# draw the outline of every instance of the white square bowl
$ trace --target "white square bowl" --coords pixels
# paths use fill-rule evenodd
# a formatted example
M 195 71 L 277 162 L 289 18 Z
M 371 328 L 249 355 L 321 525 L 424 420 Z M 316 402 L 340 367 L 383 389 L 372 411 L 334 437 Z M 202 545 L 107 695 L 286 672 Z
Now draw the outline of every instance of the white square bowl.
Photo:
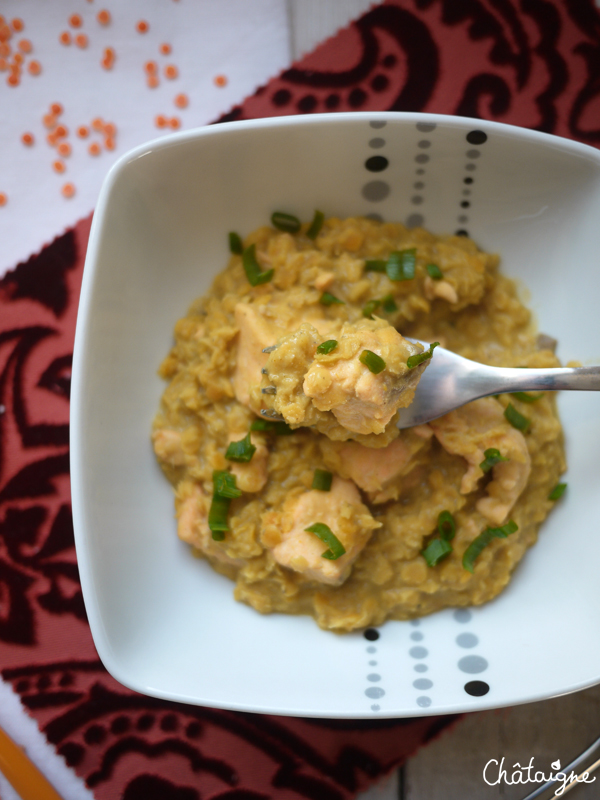
M 75 345 L 72 400 L 72 491 L 76 543 L 84 597 L 95 644 L 107 669 L 123 684 L 148 695 L 208 706 L 292 715 L 360 718 L 448 713 L 517 704 L 569 692 L 600 682 L 600 541 L 597 534 L 600 424 L 600 394 L 571 392 L 559 397 L 569 463 L 568 492 L 542 528 L 539 543 L 527 553 L 508 588 L 497 600 L 471 611 L 444 611 L 413 623 L 387 622 L 378 632 L 337 635 L 319 630 L 311 618 L 281 615 L 263 616 L 233 600 L 231 583 L 195 557 L 176 535 L 172 491 L 155 461 L 150 441 L 151 425 L 164 385 L 155 373 L 171 344 L 173 325 L 228 261 L 227 231 L 247 234 L 280 209 L 309 220 L 315 208 L 339 217 L 377 213 L 387 220 L 422 224 L 437 234 L 466 229 L 483 250 L 501 253 L 504 272 L 527 287 L 540 329 L 558 338 L 560 358 L 600 364 L 598 262 L 600 250 L 600 152 L 577 143 L 510 126 L 454 117 L 401 113 L 358 113 L 270 119 L 219 125 L 179 134 L 138 148 L 120 159 L 105 180 L 93 224 L 84 276 Z

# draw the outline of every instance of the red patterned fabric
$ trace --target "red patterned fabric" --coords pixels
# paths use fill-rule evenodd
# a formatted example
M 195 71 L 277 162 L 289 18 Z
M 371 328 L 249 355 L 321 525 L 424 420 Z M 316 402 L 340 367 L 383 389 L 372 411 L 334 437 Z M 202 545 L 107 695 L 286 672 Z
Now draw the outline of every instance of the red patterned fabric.
M 456 718 L 445 717 L 365 722 L 292 719 L 214 710 L 161 701 L 133 693 L 116 683 L 99 663 L 87 626 L 73 544 L 68 467 L 68 404 L 72 347 L 79 290 L 90 223 L 87 218 L 0 281 L 0 669 L 53 745 L 102 800 L 199 800 L 207 798 L 242 800 L 312 798 L 338 800 L 349 798 L 397 765 Z M 478 116 L 544 130 L 600 146 L 600 16 L 590 0 L 391 0 L 373 9 L 233 110 L 225 119 L 344 110 L 417 110 Z

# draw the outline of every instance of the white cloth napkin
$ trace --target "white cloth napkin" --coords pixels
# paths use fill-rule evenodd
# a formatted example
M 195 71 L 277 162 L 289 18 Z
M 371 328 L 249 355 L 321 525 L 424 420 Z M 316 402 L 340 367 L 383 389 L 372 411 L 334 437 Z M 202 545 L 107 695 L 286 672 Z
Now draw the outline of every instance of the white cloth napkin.
M 116 159 L 133 147 L 173 131 L 156 127 L 155 117 L 179 118 L 182 130 L 212 122 L 286 66 L 291 60 L 286 0 L 129 0 L 117 3 L 107 0 L 0 0 L 0 13 L 11 30 L 9 64 L 24 38 L 32 44 L 31 53 L 23 53 L 19 86 L 8 86 L 9 69 L 0 72 L 0 192 L 7 196 L 6 205 L 0 205 L 0 276 L 93 210 L 103 179 Z M 63 158 L 46 140 L 49 131 L 42 122 L 52 103 L 58 103 L 65 109 L 56 122 L 67 127 L 71 154 Z M 93 132 L 85 139 L 77 137 L 78 126 L 89 126 L 96 117 L 116 126 L 115 150 L 105 149 L 103 132 Z M 150 89 L 144 67 L 150 60 L 158 65 L 159 86 Z M 106 47 L 115 51 L 114 67 L 108 70 L 101 66 Z M 180 110 L 173 101 L 179 93 L 189 97 L 188 107 Z M 33 59 L 41 63 L 41 73 L 35 77 L 27 71 Z M 68 199 L 60 193 L 65 183 L 71 183 L 76 193 Z M 92 141 L 101 144 L 101 155 L 91 156 L 87 150 Z M 174 65 L 179 75 L 174 79 L 165 78 L 164 67 Z M 109 11 L 110 23 L 102 26 L 97 18 L 101 10 Z M 31 147 L 21 143 L 22 134 L 31 133 L 36 141 Z M 83 33 L 88 39 L 87 47 L 81 49 L 73 39 Z M 64 161 L 65 171 L 59 175 L 52 167 L 56 160 Z M 58 38 L 65 31 L 71 35 L 71 45 L 63 45 Z M 10 24 L 13 19 L 22 19 L 23 29 L 16 32 Z M 80 16 L 82 24 L 76 28 L 69 22 L 73 13 Z M 139 33 L 135 25 L 142 20 L 149 26 L 146 33 Z M 173 50 L 167 56 L 160 52 L 160 44 L 169 44 Z

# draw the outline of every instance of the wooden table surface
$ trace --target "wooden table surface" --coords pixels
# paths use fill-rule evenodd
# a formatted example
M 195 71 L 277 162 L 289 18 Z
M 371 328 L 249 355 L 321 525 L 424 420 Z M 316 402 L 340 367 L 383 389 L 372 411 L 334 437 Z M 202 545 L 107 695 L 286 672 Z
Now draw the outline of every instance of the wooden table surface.
M 402 770 L 360 796 L 360 800 L 521 800 L 536 788 L 536 784 L 488 786 L 484 781 L 483 771 L 487 761 L 504 758 L 509 776 L 513 764 L 528 765 L 533 756 L 535 768 L 549 773 L 551 763 L 559 759 L 563 767 L 600 736 L 600 685 L 587 690 L 542 702 L 465 716 L 455 727 L 430 744 L 409 760 Z M 315 46 L 375 4 L 369 0 L 287 0 L 292 56 L 297 58 L 311 51 Z M 595 783 L 579 784 L 566 796 L 571 800 L 598 800 L 600 796 L 600 769 Z M 568 631 L 563 640 L 568 647 Z M 554 796 L 551 791 L 543 799 Z

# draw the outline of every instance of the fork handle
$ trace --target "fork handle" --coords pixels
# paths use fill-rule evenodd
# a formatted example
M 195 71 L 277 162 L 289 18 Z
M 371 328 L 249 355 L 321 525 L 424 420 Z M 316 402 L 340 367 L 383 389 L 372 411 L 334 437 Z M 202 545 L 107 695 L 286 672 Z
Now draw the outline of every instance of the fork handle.
M 479 364 L 476 372 L 469 376 L 470 387 L 482 397 L 493 394 L 499 394 L 520 391 L 544 391 L 575 390 L 596 391 L 600 390 L 600 366 L 573 368 L 549 368 L 545 369 L 529 368 L 489 368 L 489 372 Z

